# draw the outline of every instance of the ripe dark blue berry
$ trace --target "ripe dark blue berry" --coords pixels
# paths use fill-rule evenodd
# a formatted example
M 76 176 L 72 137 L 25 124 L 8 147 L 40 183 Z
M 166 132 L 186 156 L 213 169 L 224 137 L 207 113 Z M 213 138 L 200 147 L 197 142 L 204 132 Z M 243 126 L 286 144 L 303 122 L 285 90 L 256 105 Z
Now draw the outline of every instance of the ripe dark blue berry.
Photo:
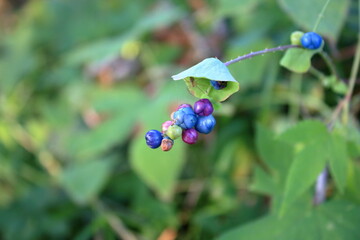
M 146 144 L 151 148 L 158 148 L 161 144 L 163 137 L 160 131 L 156 130 L 150 130 L 145 134 Z
M 196 126 L 195 124 L 195 128 L 198 132 L 206 134 L 210 133 L 214 127 L 216 123 L 216 121 L 212 114 L 208 116 L 205 116 L 199 117 Z
M 225 88 L 227 86 L 227 82 L 225 81 L 217 81 L 211 80 L 210 82 L 214 89 L 219 90 Z
M 321 36 L 318 34 L 314 32 L 306 32 L 301 38 L 301 45 L 305 48 L 314 50 L 320 48 L 322 44 L 323 40 Z
M 184 129 L 186 129 L 193 128 L 195 125 L 197 121 L 197 117 L 193 110 L 189 107 L 185 107 L 178 110 L 173 114 L 173 118 L 175 122 L 175 124 L 179 126 Z
M 200 99 L 199 101 L 195 102 L 194 107 L 194 111 L 197 115 L 202 116 L 207 116 L 213 113 L 213 106 L 211 102 L 207 99 Z

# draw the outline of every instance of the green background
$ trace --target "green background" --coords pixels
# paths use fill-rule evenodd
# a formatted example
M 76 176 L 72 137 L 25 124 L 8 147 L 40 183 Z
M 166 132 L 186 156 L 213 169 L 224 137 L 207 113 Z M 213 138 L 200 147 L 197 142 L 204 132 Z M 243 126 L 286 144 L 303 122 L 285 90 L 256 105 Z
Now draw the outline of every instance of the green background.
M 290 33 L 297 30 L 311 31 L 326 0 L 190 0 L 186 1 L 112 0 L 0 0 L 0 238 L 6 240 L 21 239 L 148 239 L 171 240 L 176 239 L 267 240 L 276 239 L 353 240 L 360 239 L 360 144 L 359 121 L 360 98 L 355 87 L 348 125 L 338 123 L 330 134 L 326 129 L 326 124 L 345 90 L 327 84 L 335 79 L 320 56 L 308 52 L 300 60 L 293 55 L 279 65 L 284 52 L 270 53 L 228 66 L 241 89 L 215 108 L 214 115 L 218 123 L 212 133 L 201 136 L 195 145 L 187 145 L 178 139 L 170 152 L 147 148 L 143 134 L 150 129 L 161 129 L 161 124 L 170 119 L 171 112 L 181 103 L 193 103 L 198 99 L 189 93 L 185 81 L 174 81 L 170 78 L 207 58 L 214 57 L 224 62 L 250 52 L 290 44 Z M 326 39 L 324 49 L 333 58 L 343 83 L 348 82 L 356 46 L 358 27 L 358 2 L 354 0 L 331 0 L 316 30 Z M 330 171 L 326 203 L 313 207 L 312 200 L 316 178 L 326 165 Z M 320 77 L 307 72 L 311 60 L 313 66 L 325 74 Z

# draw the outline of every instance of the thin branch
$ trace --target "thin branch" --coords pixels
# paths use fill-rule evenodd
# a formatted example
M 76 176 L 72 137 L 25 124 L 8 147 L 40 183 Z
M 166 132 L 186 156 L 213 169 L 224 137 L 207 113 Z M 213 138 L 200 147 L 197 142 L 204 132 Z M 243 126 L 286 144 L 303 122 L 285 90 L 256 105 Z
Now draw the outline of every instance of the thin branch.
M 360 58 L 360 33 L 358 36 L 358 42 L 355 57 L 355 59 L 352 66 L 350 78 L 349 83 L 349 88 L 345 98 L 346 98 L 346 101 L 350 101 L 355 85 L 357 75 L 359 70 Z
M 329 68 L 331 72 L 336 78 L 339 82 L 341 79 L 336 69 L 335 65 L 332 60 L 331 58 L 326 52 L 322 51 L 318 53 L 322 57 L 326 64 Z
M 232 60 L 225 62 L 224 64 L 227 66 L 234 63 L 247 59 L 251 58 L 258 55 L 262 55 L 270 52 L 283 51 L 287 49 L 294 48 L 298 48 L 301 46 L 297 45 L 283 45 L 285 46 L 281 46 L 273 48 L 263 50 L 255 52 L 252 52 L 248 54 L 241 56 L 238 57 Z
M 100 214 L 105 217 L 106 220 L 110 226 L 116 233 L 118 235 L 119 239 L 128 240 L 137 240 L 138 238 L 129 230 L 126 227 L 123 223 L 121 219 L 114 214 L 109 211 L 99 200 L 95 200 L 92 204 L 93 209 L 97 211 Z

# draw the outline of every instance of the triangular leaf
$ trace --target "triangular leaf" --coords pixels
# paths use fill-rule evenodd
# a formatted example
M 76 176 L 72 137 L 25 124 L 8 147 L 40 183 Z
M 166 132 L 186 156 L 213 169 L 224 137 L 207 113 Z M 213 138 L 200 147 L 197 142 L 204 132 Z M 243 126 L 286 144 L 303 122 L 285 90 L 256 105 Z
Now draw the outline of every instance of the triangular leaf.
M 307 145 L 304 149 L 297 153 L 289 171 L 285 186 L 284 195 L 282 206 L 280 212 L 281 213 L 289 207 L 293 202 L 310 188 L 315 182 L 317 178 L 321 171 L 325 168 L 326 164 L 326 158 L 327 152 L 324 152 L 324 148 L 319 147 L 316 143 L 311 145 Z
M 283 202 L 282 201 L 281 213 L 283 213 L 286 208 L 311 187 L 315 182 L 318 175 L 326 165 L 326 161 L 328 157 L 328 144 L 329 134 L 324 124 L 318 121 L 303 121 L 288 130 L 278 137 L 293 146 L 294 152 L 294 159 L 286 179 Z
M 234 93 L 239 90 L 239 84 L 234 78 L 229 71 L 226 65 L 217 58 L 207 58 L 201 62 L 182 72 L 176 75 L 172 76 L 173 80 L 185 80 L 187 86 L 191 94 L 198 98 L 208 98 L 214 101 L 220 102 L 225 100 Z M 211 85 L 210 80 L 219 81 L 227 81 L 227 86 L 220 90 L 215 90 Z

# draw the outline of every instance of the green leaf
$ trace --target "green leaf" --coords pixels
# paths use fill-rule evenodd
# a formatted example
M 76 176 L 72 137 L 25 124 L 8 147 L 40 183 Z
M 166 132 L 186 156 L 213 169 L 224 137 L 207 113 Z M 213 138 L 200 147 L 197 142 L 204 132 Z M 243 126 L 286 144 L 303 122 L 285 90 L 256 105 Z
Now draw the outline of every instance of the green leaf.
M 72 154 L 78 158 L 84 159 L 92 156 L 96 156 L 103 153 L 110 148 L 116 145 L 123 143 L 130 134 L 133 129 L 135 122 L 135 116 L 132 114 L 125 114 L 125 113 L 113 117 L 112 119 L 107 120 L 89 131 L 83 132 L 85 133 L 75 135 L 69 142 L 69 150 Z
M 307 31 L 312 31 L 321 12 L 327 0 L 279 0 L 279 2 L 282 7 L 298 25 L 302 27 Z M 316 31 L 317 32 L 334 40 L 336 40 L 338 36 L 345 21 L 347 14 L 350 1 L 346 0 L 337 0 L 333 1 L 330 1 L 324 13 L 321 17 L 320 22 Z
M 111 170 L 111 161 L 107 160 L 97 160 L 93 161 L 87 161 L 71 165 L 64 170 L 60 176 L 60 183 L 74 201 L 80 204 L 84 204 L 95 198 L 105 184 Z
M 169 25 L 182 17 L 184 13 L 179 8 L 173 7 L 168 7 L 159 4 L 158 6 L 152 10 L 146 15 L 139 19 L 129 30 L 126 34 L 121 34 L 117 36 L 109 38 L 102 39 L 98 41 L 80 47 L 70 52 L 69 54 L 65 55 L 64 61 L 69 64 L 79 64 L 96 60 L 101 59 L 107 59 L 115 57 L 119 54 L 119 50 L 128 42 L 135 41 L 139 39 L 142 35 L 155 29 L 160 27 L 164 27 Z
M 329 139 L 329 152 L 328 152 L 331 175 L 334 177 L 335 183 L 340 192 L 343 192 L 346 182 L 347 175 L 348 169 L 348 159 L 346 143 L 344 139 L 338 135 L 332 134 L 330 138 Z
M 320 173 L 326 166 L 326 162 L 327 152 L 324 152 L 325 149 L 320 147 L 320 145 L 316 144 L 308 145 L 302 150 L 296 154 L 288 175 L 284 191 L 284 196 L 280 214 L 289 207 L 291 203 L 292 203 L 310 188 L 316 181 L 317 177 Z
M 146 131 L 142 132 L 134 139 L 130 148 L 130 155 L 132 166 L 142 179 L 154 189 L 162 199 L 169 200 L 173 193 L 173 189 L 182 167 L 185 155 L 185 147 L 183 143 L 178 141 L 174 143 L 173 147 L 170 151 L 166 152 L 161 151 L 161 149 L 152 149 L 147 146 L 144 137 Z
M 253 182 L 250 187 L 250 190 L 256 192 L 264 194 L 273 195 L 279 194 L 280 192 L 278 185 L 271 176 L 263 170 L 261 168 L 257 167 L 254 171 L 254 178 Z
M 207 58 L 201 62 L 182 72 L 176 75 L 172 76 L 173 80 L 185 80 L 187 86 L 191 94 L 198 98 L 208 98 L 212 100 L 220 102 L 225 100 L 234 93 L 239 90 L 239 84 L 233 77 L 229 71 L 226 65 L 217 58 Z M 210 80 L 220 81 L 224 81 L 228 82 L 226 87 L 220 90 L 215 90 L 211 85 Z
M 259 2 L 259 0 L 221 0 L 216 2 L 217 6 L 213 9 L 216 11 L 215 16 L 221 17 L 226 16 L 231 16 L 238 17 L 240 13 L 241 14 L 245 14 L 252 10 Z
M 279 136 L 278 135 L 278 139 L 280 139 L 294 145 L 298 145 L 296 147 L 300 150 L 302 144 L 304 148 L 304 144 L 316 143 L 320 141 L 323 142 L 327 140 L 328 134 L 325 124 L 319 121 L 313 120 L 307 120 L 299 123 L 293 127 L 287 130 Z
M 275 139 L 275 134 L 269 130 L 262 126 L 258 124 L 256 130 L 256 146 L 261 158 L 270 168 L 275 181 L 276 182 L 281 185 L 284 183 L 293 158 L 292 150 L 287 143 Z
M 253 222 L 244 225 L 229 231 L 216 239 L 221 240 L 246 240 L 277 240 L 281 239 L 298 240 L 311 240 L 315 239 L 320 240 L 351 240 L 360 238 L 360 229 L 357 227 L 360 220 L 360 206 L 349 203 L 340 201 L 333 201 L 322 205 L 317 208 L 309 209 L 309 207 L 302 205 L 295 205 L 287 214 L 280 218 L 274 214 L 271 214 Z
M 323 169 L 325 167 L 328 156 L 328 141 L 329 135 L 325 126 L 322 122 L 316 121 L 303 121 L 288 130 L 278 137 L 293 146 L 294 152 L 294 158 L 287 176 L 285 185 L 283 203 L 280 212 L 283 213 L 285 209 L 312 186 L 316 180 L 318 175 Z
M 346 94 L 347 90 L 348 92 L 348 87 L 344 82 L 340 81 L 337 82 L 331 86 L 333 91 L 340 94 Z
M 151 149 L 146 144 L 144 136 L 147 131 L 151 129 L 160 129 L 162 123 L 170 118 L 168 109 L 177 104 L 180 98 L 183 102 L 193 101 L 193 97 L 189 95 L 185 88 L 181 87 L 182 83 L 180 82 L 168 82 L 170 83 L 159 91 L 160 95 L 153 101 L 147 100 L 148 104 L 144 106 L 140 112 L 139 116 L 142 123 L 142 129 L 130 144 L 130 158 L 132 167 L 140 178 L 158 194 L 158 196 L 164 200 L 168 200 L 172 197 L 174 188 L 183 165 L 185 158 L 185 144 L 181 140 L 175 141 L 172 149 L 168 152 L 164 152 L 159 149 Z
M 291 71 L 298 73 L 304 73 L 308 71 L 311 66 L 311 59 L 315 53 L 316 54 L 319 50 L 312 50 L 301 48 L 291 48 L 286 51 L 284 55 L 280 61 L 280 65 L 286 68 Z
M 349 170 L 348 174 L 347 183 L 345 191 L 345 196 L 358 204 L 360 204 L 360 193 L 359 189 L 360 183 L 360 168 L 356 163 L 349 161 Z

